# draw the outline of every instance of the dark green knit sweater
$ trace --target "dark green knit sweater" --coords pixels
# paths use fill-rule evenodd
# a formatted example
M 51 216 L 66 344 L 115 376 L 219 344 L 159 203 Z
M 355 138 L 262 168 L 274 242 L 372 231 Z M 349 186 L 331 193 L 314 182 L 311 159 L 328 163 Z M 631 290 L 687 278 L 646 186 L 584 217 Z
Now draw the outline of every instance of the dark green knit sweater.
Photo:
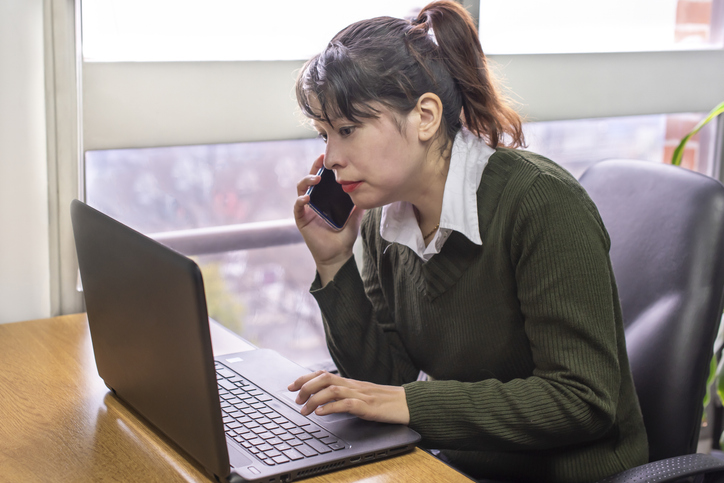
M 595 206 L 574 178 L 552 161 L 525 151 L 498 149 L 486 165 L 478 192 L 479 223 L 482 247 L 454 231 L 438 254 L 425 263 L 407 247 L 385 241 L 379 236 L 380 208 L 367 212 L 361 228 L 366 253 L 362 278 L 352 258 L 323 289 L 317 277 L 311 289 L 322 310 L 330 353 L 343 376 L 385 384 L 404 385 L 413 428 L 422 435 L 424 446 L 441 449 L 456 464 L 473 476 L 524 481 L 589 482 L 648 461 L 647 439 L 628 363 L 619 300 L 608 254 L 610 241 Z M 420 369 L 432 377 L 432 381 L 416 382 Z

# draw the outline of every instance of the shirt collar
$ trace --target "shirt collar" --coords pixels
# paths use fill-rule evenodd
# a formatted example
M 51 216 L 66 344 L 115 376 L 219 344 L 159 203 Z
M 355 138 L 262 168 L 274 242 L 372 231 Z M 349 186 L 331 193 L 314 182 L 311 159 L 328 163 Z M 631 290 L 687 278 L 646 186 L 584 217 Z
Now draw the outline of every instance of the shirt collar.
M 405 245 L 426 261 L 439 252 L 452 231 L 457 231 L 477 245 L 482 245 L 479 229 L 477 207 L 477 192 L 483 171 L 489 158 L 495 151 L 479 138 L 465 129 L 461 129 L 456 136 L 453 144 L 449 169 L 444 189 L 440 224 L 440 228 L 426 247 L 415 216 L 413 205 L 408 202 L 396 202 L 382 207 L 380 231 L 381 237 L 390 242 Z

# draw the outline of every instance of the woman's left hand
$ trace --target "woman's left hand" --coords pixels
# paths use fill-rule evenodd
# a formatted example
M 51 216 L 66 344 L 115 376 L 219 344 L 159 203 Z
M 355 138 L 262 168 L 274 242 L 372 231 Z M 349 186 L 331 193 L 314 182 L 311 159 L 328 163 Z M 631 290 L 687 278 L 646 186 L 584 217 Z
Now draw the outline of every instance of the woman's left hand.
M 288 386 L 289 391 L 299 391 L 296 400 L 297 404 L 304 404 L 301 413 L 306 416 L 313 412 L 319 416 L 346 412 L 366 420 L 389 423 L 408 424 L 410 419 L 404 388 L 396 386 L 387 386 L 349 379 L 323 371 L 318 371 L 301 377 Z

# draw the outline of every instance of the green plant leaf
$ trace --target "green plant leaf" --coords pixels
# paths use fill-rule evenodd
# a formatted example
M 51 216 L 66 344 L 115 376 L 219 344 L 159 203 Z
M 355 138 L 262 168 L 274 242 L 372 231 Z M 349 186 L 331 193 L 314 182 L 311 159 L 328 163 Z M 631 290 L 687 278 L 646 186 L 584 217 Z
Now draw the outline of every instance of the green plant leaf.
M 706 415 L 706 409 L 709 404 L 711 400 L 711 387 L 715 379 L 719 376 L 718 371 L 716 353 L 712 357 L 710 363 L 709 374 L 707 378 L 705 395 L 703 403 L 704 409 L 704 414 L 703 418 L 705 419 Z
M 724 102 L 722 102 L 711 111 L 710 112 L 707 117 L 698 123 L 691 132 L 686 135 L 674 151 L 672 158 L 672 165 L 680 166 L 682 161 L 684 149 L 685 146 L 691 137 L 695 135 L 700 129 L 713 119 L 724 112 Z

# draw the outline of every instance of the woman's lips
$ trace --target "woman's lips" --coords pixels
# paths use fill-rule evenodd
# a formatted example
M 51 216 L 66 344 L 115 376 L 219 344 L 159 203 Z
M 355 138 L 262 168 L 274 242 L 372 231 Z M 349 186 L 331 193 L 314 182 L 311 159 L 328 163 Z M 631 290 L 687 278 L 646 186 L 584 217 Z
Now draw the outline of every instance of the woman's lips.
M 363 182 L 360 181 L 356 181 L 358 182 L 339 182 L 339 183 L 342 187 L 342 188 L 346 193 L 350 193 L 357 189 L 360 184 Z

